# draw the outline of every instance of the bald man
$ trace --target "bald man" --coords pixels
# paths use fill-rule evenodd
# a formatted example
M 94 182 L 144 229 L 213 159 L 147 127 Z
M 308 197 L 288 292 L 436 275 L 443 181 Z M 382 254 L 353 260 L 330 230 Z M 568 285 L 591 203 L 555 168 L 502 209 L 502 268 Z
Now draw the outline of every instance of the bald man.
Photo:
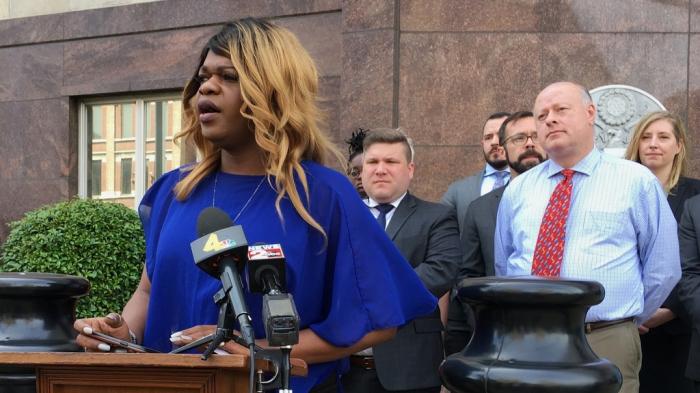
M 498 212 L 495 239 L 495 269 L 497 275 L 535 275 L 599 281 L 605 289 L 605 299 L 599 304 L 591 307 L 586 317 L 586 337 L 597 356 L 609 359 L 620 369 L 623 378 L 622 393 L 639 392 L 638 372 L 641 366 L 641 352 L 638 326 L 647 320 L 662 304 L 680 277 L 680 266 L 676 222 L 657 178 L 645 167 L 637 163 L 608 156 L 594 147 L 594 124 L 596 109 L 586 89 L 578 83 L 560 82 L 548 86 L 537 96 L 533 110 L 538 138 L 549 157 L 548 161 L 515 178 L 505 190 Z

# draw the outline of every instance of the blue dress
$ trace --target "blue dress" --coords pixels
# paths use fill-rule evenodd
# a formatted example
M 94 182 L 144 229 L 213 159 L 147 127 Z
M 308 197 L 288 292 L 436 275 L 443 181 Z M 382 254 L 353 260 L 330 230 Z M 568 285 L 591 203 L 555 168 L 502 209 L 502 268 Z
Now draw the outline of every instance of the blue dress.
M 169 338 L 172 333 L 197 325 L 217 323 L 218 308 L 211 298 L 221 287 L 220 281 L 206 274 L 194 264 L 189 243 L 197 238 L 196 220 L 202 210 L 214 204 L 234 218 L 250 198 L 250 202 L 234 224 L 242 225 L 249 244 L 262 243 L 280 243 L 285 253 L 288 291 L 292 293 L 300 316 L 300 329 L 308 328 L 332 345 L 343 347 L 352 345 L 370 331 L 402 325 L 413 318 L 433 312 L 437 301 L 424 287 L 412 269 L 380 227 L 347 179 L 339 173 L 313 162 L 302 162 L 307 179 L 309 199 L 297 180 L 297 188 L 308 211 L 327 233 L 327 240 L 299 216 L 287 197 L 281 201 L 282 221 L 275 208 L 276 191 L 264 180 L 253 197 L 253 193 L 263 177 L 214 173 L 200 182 L 188 199 L 177 202 L 172 190 L 186 172 L 179 168 L 164 175 L 146 192 L 139 209 L 146 240 L 146 267 L 151 287 L 143 345 L 167 352 L 172 349 Z M 291 386 L 295 392 L 306 392 L 332 374 L 339 375 L 348 368 L 347 358 L 335 361 L 310 365 L 308 377 L 292 377 Z M 261 307 L 262 296 L 246 292 L 246 299 L 253 322 L 256 338 L 265 338 Z

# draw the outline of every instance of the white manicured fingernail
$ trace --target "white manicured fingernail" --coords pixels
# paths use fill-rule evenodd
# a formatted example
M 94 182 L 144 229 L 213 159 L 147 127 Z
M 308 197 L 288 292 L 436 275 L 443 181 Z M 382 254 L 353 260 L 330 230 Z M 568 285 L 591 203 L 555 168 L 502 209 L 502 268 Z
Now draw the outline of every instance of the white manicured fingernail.
M 174 342 L 179 342 L 181 339 L 179 337 L 175 337 L 171 336 L 170 339 L 171 342 L 176 343 Z
M 190 341 L 192 340 L 192 337 L 184 335 L 180 335 L 179 337 L 181 340 L 185 340 Z
M 172 333 L 170 337 L 173 338 L 174 338 L 178 337 L 182 335 L 182 332 L 181 331 L 177 331 L 179 332 Z
M 91 327 L 87 326 L 86 325 L 83 329 L 83 333 L 90 335 L 94 334 L 93 333 L 93 329 Z
M 109 352 L 111 349 L 111 347 L 107 344 L 103 343 L 99 343 L 101 344 L 98 344 L 98 349 L 101 351 L 105 352 Z

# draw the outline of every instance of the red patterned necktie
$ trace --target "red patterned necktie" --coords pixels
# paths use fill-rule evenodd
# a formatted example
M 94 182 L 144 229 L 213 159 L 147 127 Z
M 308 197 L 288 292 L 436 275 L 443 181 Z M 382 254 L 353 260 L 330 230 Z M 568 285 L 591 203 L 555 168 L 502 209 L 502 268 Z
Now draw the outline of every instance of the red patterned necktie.
M 567 218 L 569 213 L 572 189 L 572 180 L 574 171 L 570 169 L 565 169 L 561 171 L 564 179 L 558 183 L 551 196 L 541 223 L 536 244 L 531 271 L 531 275 L 559 277 L 565 244 L 566 224 Z

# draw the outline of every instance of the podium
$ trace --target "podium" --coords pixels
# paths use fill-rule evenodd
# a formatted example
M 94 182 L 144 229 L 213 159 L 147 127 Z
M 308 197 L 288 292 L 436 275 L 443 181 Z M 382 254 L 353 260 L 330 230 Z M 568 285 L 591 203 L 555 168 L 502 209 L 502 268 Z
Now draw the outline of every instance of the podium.
M 202 360 L 199 355 L 187 354 L 94 353 L 69 352 L 6 352 L 0 354 L 0 367 L 5 366 L 34 367 L 36 371 L 37 393 L 198 393 L 243 393 L 248 391 L 249 373 L 249 357 L 242 355 L 213 355 L 207 360 Z M 298 359 L 292 359 L 292 375 L 305 376 L 308 370 L 306 364 Z M 256 360 L 256 368 L 270 370 L 270 364 L 266 360 Z

